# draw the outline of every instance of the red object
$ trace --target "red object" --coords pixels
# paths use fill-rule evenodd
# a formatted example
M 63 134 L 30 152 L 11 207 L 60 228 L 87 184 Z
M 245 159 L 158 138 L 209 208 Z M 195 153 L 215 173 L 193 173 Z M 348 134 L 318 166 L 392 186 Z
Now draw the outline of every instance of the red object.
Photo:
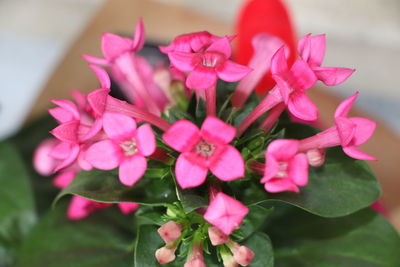
M 237 40 L 236 60 L 239 64 L 247 65 L 253 53 L 253 49 L 251 43 L 252 37 L 258 33 L 263 32 L 277 36 L 283 40 L 289 47 L 291 52 L 288 61 L 290 66 L 294 61 L 296 53 L 296 43 L 295 30 L 291 20 L 291 18 L 285 5 L 281 0 L 249 0 L 243 5 L 236 22 L 236 31 L 238 35 Z M 275 83 L 269 72 L 256 88 L 257 93 L 264 94 L 275 85 Z

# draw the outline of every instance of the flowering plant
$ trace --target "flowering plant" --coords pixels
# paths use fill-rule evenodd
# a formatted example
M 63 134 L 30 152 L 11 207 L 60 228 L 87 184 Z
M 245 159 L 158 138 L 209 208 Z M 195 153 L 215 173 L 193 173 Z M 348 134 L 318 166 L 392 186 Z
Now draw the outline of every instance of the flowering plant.
M 130 39 L 107 33 L 103 35 L 101 46 L 104 58 L 83 55 L 99 81 L 100 87 L 86 95 L 77 91 L 72 92 L 73 100 L 51 100 L 56 106 L 48 111 L 58 124 L 51 132 L 53 138 L 44 140 L 37 148 L 34 157 L 34 166 L 41 175 L 56 174 L 52 183 L 61 190 L 54 202 L 55 209 L 36 225 L 22 246 L 19 263 L 32 266 L 70 261 L 76 266 L 95 264 L 126 266 L 156 266 L 161 263 L 170 266 L 271 266 L 275 265 L 290 266 L 330 266 L 338 262 L 343 266 L 396 266 L 400 261 L 396 248 L 400 243 L 400 238 L 383 217 L 367 208 L 379 198 L 380 187 L 364 160 L 377 160 L 358 148 L 372 136 L 376 123 L 368 119 L 347 116 L 359 92 L 342 101 L 333 116 L 335 124 L 324 131 L 309 125 L 318 119 L 318 108 L 306 95 L 319 80 L 330 87 L 342 83 L 353 73 L 353 69 L 322 66 L 325 50 L 325 35 L 306 35 L 298 42 L 298 58 L 291 66 L 287 64 L 288 49 L 279 38 L 265 34 L 256 35 L 253 40 L 254 55 L 247 67 L 232 61 L 231 42 L 235 36 L 218 37 L 205 31 L 178 36 L 168 45 L 159 48 L 170 60 L 170 66 L 160 64 L 152 65 L 139 53 L 145 41 L 143 24 L 139 19 L 134 37 Z M 276 84 L 264 97 L 257 97 L 252 91 L 269 70 Z M 120 87 L 128 102 L 110 96 L 111 81 L 108 72 Z M 63 220 L 64 205 L 57 203 L 67 195 L 73 195 L 65 211 L 71 222 Z M 115 204 L 126 216 L 105 212 Z M 4 153 L 13 154 L 10 147 L 2 144 Z

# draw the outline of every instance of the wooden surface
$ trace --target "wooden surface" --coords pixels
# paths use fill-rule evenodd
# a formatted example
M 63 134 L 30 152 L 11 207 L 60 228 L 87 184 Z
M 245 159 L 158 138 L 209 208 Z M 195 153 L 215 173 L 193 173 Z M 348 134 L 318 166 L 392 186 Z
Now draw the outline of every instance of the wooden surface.
M 113 0 L 105 2 L 102 8 L 66 53 L 63 59 L 50 77 L 28 119 L 33 119 L 41 115 L 51 106 L 48 100 L 52 98 L 69 98 L 70 89 L 75 88 L 85 92 L 91 91 L 98 86 L 96 78 L 83 60 L 79 57 L 81 53 L 100 56 L 100 41 L 102 32 L 125 33 L 133 33 L 137 19 L 141 16 L 144 21 L 148 40 L 160 42 L 168 42 L 178 34 L 203 30 L 207 30 L 218 35 L 224 35 L 232 32 L 232 26 L 186 9 L 181 7 L 144 0 Z M 379 124 L 374 136 L 363 148 L 367 152 L 377 157 L 380 161 L 369 163 L 382 185 L 383 191 L 383 202 L 394 224 L 400 230 L 400 143 L 400 139 L 383 124 Z M 314 90 L 308 90 L 310 96 L 320 109 L 320 117 L 323 124 L 327 126 L 331 125 L 334 111 L 340 100 L 322 89 Z M 352 115 L 372 117 L 355 111 Z

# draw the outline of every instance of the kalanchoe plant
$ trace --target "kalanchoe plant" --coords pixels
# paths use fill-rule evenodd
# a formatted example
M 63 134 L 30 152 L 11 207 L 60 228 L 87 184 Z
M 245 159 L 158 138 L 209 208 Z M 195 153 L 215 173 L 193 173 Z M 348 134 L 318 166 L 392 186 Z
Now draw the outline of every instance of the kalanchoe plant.
M 170 45 L 159 47 L 167 55 L 172 65 L 154 67 L 138 54 L 145 41 L 143 22 L 139 20 L 133 40 L 107 33 L 102 38 L 103 58 L 83 55 L 99 79 L 101 87 L 86 95 L 74 91 L 75 103 L 69 100 L 52 100 L 56 107 L 48 110 L 60 125 L 51 131 L 54 138 L 43 141 L 36 150 L 34 166 L 41 175 L 57 174 L 52 183 L 63 189 L 57 199 L 69 194 L 73 195 L 67 211 L 68 219 L 77 220 L 86 217 L 93 211 L 106 208 L 116 202 L 124 215 L 135 211 L 137 229 L 134 244 L 129 250 L 134 266 L 155 266 L 162 263 L 171 266 L 272 266 L 274 261 L 287 266 L 315 265 L 315 258 L 320 258 L 319 267 L 340 262 L 353 266 L 371 261 L 374 265 L 399 263 L 399 258 L 368 248 L 351 254 L 352 260 L 346 259 L 347 248 L 339 249 L 329 256 L 323 250 L 307 255 L 307 232 L 297 235 L 297 228 L 293 228 L 293 238 L 288 244 L 299 244 L 299 248 L 288 252 L 279 236 L 285 231 L 273 222 L 284 222 L 286 217 L 297 225 L 308 224 L 312 221 L 332 225 L 328 218 L 351 215 L 355 218 L 372 216 L 359 211 L 376 201 L 380 192 L 379 186 L 365 163 L 354 159 L 371 160 L 376 159 L 357 148 L 371 138 L 376 123 L 364 118 L 347 117 L 358 93 L 343 101 L 334 115 L 335 125 L 322 131 L 305 124 L 294 123 L 287 117 L 286 108 L 292 117 L 306 121 L 318 120 L 318 107 L 305 95 L 319 79 L 327 85 L 336 85 L 346 80 L 354 70 L 345 68 L 330 68 L 321 66 L 325 51 L 325 35 L 307 35 L 298 42 L 299 57 L 291 67 L 287 62 L 287 48 L 279 38 L 263 34 L 254 37 L 254 56 L 247 67 L 233 62 L 231 43 L 233 36 L 219 37 L 204 31 L 182 35 L 175 38 Z M 276 86 L 260 99 L 253 94 L 254 87 L 270 69 L 276 82 Z M 105 69 L 119 83 L 129 103 L 110 96 L 110 79 Z M 304 221 L 293 219 L 291 206 L 302 209 Z M 336 219 L 338 225 L 350 233 L 357 230 L 346 228 L 347 220 Z M 272 243 L 277 253 L 275 258 L 268 233 L 273 236 Z M 368 230 L 374 229 L 374 222 L 369 219 Z M 340 146 L 344 152 L 330 148 Z M 392 238 L 389 245 L 400 242 Z M 328 250 L 332 245 L 320 244 Z M 331 239 L 339 244 L 346 241 Z M 161 68 L 164 75 L 158 75 Z M 359 224 L 361 233 L 364 226 Z

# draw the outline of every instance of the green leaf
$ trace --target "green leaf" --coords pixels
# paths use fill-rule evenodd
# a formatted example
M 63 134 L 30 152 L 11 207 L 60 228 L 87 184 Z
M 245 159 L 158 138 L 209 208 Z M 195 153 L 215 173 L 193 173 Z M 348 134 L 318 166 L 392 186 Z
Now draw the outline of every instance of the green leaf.
M 270 221 L 267 228 L 275 247 L 275 254 L 276 266 L 320 266 L 324 267 L 347 266 L 351 267 L 356 266 L 400 266 L 400 238 L 398 234 L 384 217 L 369 209 L 365 209 L 354 214 L 340 218 L 328 219 L 309 214 L 298 209 L 290 208 L 285 212 L 281 213 L 278 217 Z
M 80 172 L 70 185 L 63 189 L 57 197 L 55 201 L 57 201 L 64 196 L 69 194 L 78 195 L 95 201 L 112 203 L 121 202 L 133 202 L 145 205 L 156 205 L 163 206 L 176 200 L 175 190 L 172 178 L 166 176 L 164 179 L 156 178 L 143 177 L 132 187 L 128 187 L 121 184 L 116 173 L 112 171 L 93 170 L 88 172 Z
M 10 264 L 13 260 L 14 255 L 22 240 L 29 231 L 36 220 L 33 196 L 31 191 L 27 173 L 23 163 L 13 146 L 5 142 L 0 142 L 0 200 L 0 266 Z
M 163 241 L 157 232 L 157 226 L 151 225 L 141 225 L 138 230 L 136 239 L 134 257 L 134 267 L 162 266 L 156 261 L 155 254 L 156 250 L 164 245 Z
M 188 190 L 183 190 L 178 187 L 177 188 L 177 192 L 183 208 L 185 212 L 185 213 L 189 213 L 199 208 L 204 207 L 208 205 L 208 203 L 205 198 L 200 195 L 196 194 L 195 194 L 194 190 L 186 189 Z
M 264 223 L 273 210 L 273 208 L 268 209 L 257 205 L 254 205 L 249 207 L 249 211 L 248 215 L 244 218 L 242 226 L 241 225 L 240 230 L 242 233 L 242 238 L 244 239 L 248 237 L 258 230 Z
M 254 267 L 274 267 L 274 255 L 272 246 L 270 238 L 264 233 L 257 232 L 249 237 L 243 244 L 252 250 L 255 254 L 253 260 L 249 266 Z
M 17 267 L 41 267 L 46 266 L 50 267 L 55 266 L 59 267 L 80 266 L 133 266 L 133 255 L 131 249 L 129 248 L 134 236 L 132 232 L 123 230 L 116 227 L 117 223 L 132 217 L 122 215 L 117 209 L 111 208 L 101 211 L 97 211 L 86 219 L 79 221 L 69 221 L 66 217 L 66 212 L 65 205 L 59 205 L 56 209 L 52 210 L 42 218 L 42 219 L 34 228 L 23 244 L 18 255 Z

